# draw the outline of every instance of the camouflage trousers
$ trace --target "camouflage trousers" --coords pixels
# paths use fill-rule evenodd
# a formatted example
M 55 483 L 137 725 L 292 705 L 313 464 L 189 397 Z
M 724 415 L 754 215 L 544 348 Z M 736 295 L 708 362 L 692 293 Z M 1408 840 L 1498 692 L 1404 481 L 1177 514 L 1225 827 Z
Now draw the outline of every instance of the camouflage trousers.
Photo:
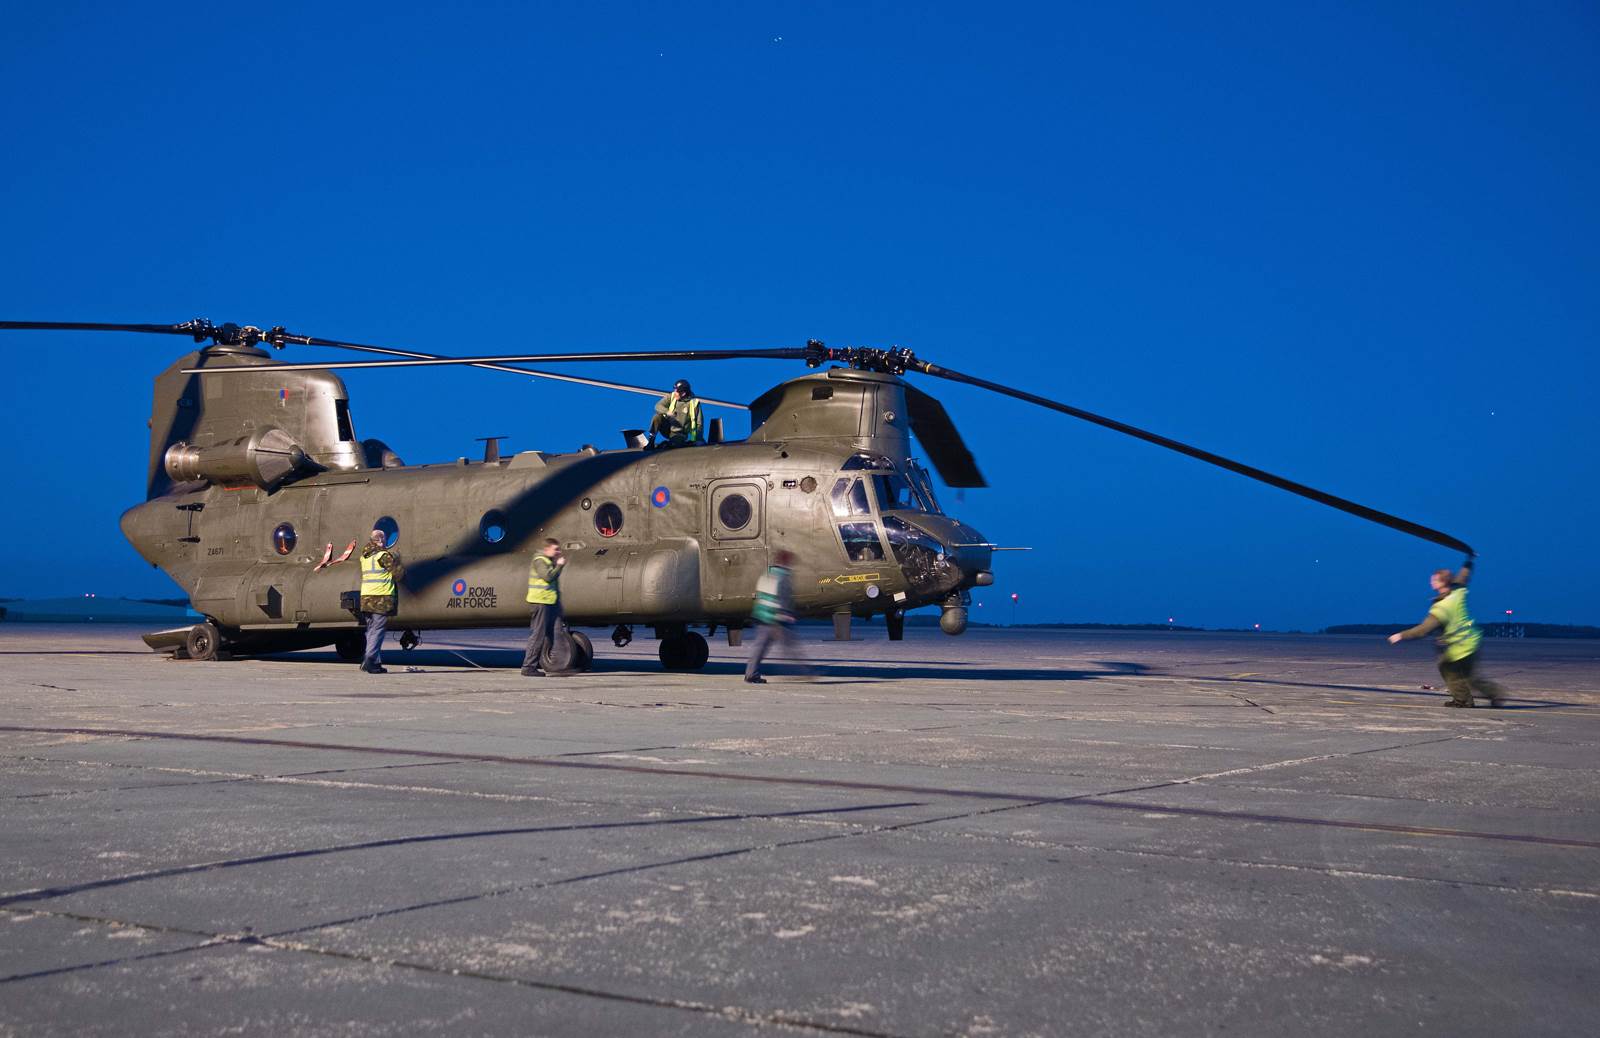
M 1477 658 L 1478 654 L 1474 652 L 1460 660 L 1448 661 L 1441 658 L 1438 662 L 1438 667 L 1451 697 L 1457 702 L 1471 705 L 1474 695 L 1496 701 L 1504 699 L 1507 695 L 1506 689 L 1497 683 L 1476 673 Z

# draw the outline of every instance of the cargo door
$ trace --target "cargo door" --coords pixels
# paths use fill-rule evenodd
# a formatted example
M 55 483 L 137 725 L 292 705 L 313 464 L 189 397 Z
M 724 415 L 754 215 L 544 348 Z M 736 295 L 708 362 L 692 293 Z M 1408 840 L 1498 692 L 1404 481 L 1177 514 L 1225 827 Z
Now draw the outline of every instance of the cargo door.
M 702 582 L 708 610 L 724 618 L 748 616 L 752 604 L 755 584 L 769 565 L 765 533 L 765 480 L 742 478 L 716 481 L 708 487 L 708 536 L 702 556 Z

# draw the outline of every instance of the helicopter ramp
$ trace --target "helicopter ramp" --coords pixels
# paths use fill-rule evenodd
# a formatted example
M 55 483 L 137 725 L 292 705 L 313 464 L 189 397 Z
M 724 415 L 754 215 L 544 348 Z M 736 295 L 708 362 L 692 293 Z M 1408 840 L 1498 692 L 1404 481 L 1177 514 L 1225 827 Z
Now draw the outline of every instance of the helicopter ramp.
M 743 650 L 717 645 L 705 673 L 663 674 L 648 640 L 601 653 L 593 673 L 563 680 L 519 677 L 518 632 L 473 632 L 386 656 L 391 674 L 367 677 L 325 652 L 229 663 L 178 663 L 148 653 L 135 628 L 0 624 L 0 1034 L 572 1034 L 1119 1035 L 1578 1034 L 1600 1017 L 1600 644 L 1580 642 L 1486 642 L 1487 668 L 1515 690 L 1510 709 L 1445 710 L 1426 651 L 1360 638 L 975 630 L 961 640 L 914 628 L 903 642 L 806 639 L 814 680 L 779 667 L 766 687 L 739 681 Z

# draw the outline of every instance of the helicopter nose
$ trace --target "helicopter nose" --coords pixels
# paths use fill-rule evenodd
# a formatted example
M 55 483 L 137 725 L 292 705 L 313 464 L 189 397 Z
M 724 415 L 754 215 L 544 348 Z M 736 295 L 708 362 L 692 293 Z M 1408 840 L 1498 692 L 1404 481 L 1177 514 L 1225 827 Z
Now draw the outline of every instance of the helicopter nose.
M 992 546 L 976 531 L 969 527 L 965 530 L 971 536 L 955 542 L 946 542 L 947 551 L 956 566 L 963 574 L 962 587 L 989 586 L 995 582 L 992 567 Z
M 988 586 L 993 583 L 992 562 L 992 546 L 980 532 L 966 524 L 946 516 L 918 515 L 913 521 L 926 534 L 935 540 L 944 553 L 944 563 L 960 572 L 958 587 Z

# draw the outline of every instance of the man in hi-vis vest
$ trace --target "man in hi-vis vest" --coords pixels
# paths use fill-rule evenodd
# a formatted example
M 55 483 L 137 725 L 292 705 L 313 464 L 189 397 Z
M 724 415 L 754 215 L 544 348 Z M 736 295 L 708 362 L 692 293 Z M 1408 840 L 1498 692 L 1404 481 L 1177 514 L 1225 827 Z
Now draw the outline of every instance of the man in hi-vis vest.
M 399 554 L 385 548 L 386 536 L 382 530 L 374 529 L 360 556 L 361 577 L 359 612 L 365 628 L 365 651 L 361 666 L 363 672 L 377 674 L 387 673 L 381 662 L 381 649 L 389 619 L 397 610 L 398 587 L 395 580 L 404 572 Z
M 1467 585 L 1472 575 L 1473 563 L 1469 557 L 1457 573 L 1442 568 L 1431 575 L 1430 584 L 1436 596 L 1426 617 L 1415 627 L 1390 635 L 1388 641 L 1392 644 L 1423 637 L 1437 631 L 1436 643 L 1439 650 L 1437 665 L 1449 693 L 1444 705 L 1448 707 L 1472 708 L 1474 694 L 1489 700 L 1490 707 L 1503 707 L 1508 695 L 1505 688 L 1477 673 L 1478 651 L 1482 637 L 1466 608 Z
M 553 639 L 555 626 L 561 615 L 559 596 L 559 577 L 566 562 L 556 539 L 547 538 L 532 560 L 528 580 L 527 601 L 533 606 L 526 652 L 521 671 L 523 676 L 543 676 L 542 655 Z
M 649 433 L 648 446 L 654 447 L 657 434 L 667 437 L 667 445 L 675 447 L 704 444 L 704 432 L 700 401 L 694 394 L 688 380 L 679 379 L 675 384 L 672 392 L 662 397 L 656 405 Z

